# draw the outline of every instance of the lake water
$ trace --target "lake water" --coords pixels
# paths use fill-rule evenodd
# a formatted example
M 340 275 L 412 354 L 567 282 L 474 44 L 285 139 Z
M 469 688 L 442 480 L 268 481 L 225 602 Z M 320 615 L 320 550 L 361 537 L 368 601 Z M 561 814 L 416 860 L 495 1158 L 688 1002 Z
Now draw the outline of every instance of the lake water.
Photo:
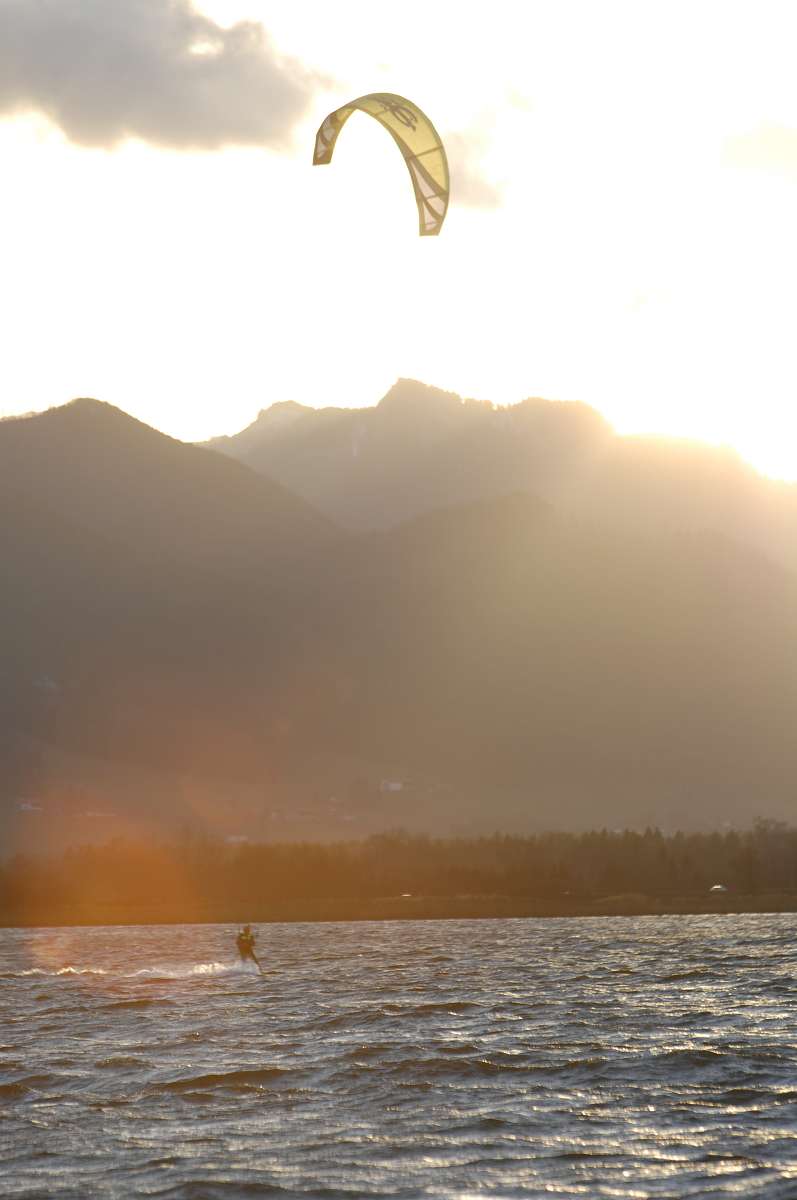
M 723 916 L 274 925 L 260 927 L 258 945 L 267 973 L 262 979 L 234 964 L 233 929 L 224 926 L 0 930 L 0 1196 L 23 1198 L 156 1196 L 197 1200 L 242 1197 L 759 1197 L 797 1198 L 797 916 Z

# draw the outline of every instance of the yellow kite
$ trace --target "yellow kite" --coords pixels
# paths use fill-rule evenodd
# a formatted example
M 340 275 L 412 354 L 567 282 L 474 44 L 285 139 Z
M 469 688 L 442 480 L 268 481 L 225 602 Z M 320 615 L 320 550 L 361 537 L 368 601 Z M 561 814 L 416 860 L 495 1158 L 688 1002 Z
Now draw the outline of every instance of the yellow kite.
M 447 211 L 449 196 L 449 172 L 445 148 L 429 118 L 412 102 L 401 96 L 388 93 L 363 95 L 329 114 L 322 123 L 316 136 L 313 165 L 324 165 L 331 161 L 338 134 L 349 117 L 356 110 L 368 113 L 383 125 L 393 137 L 405 160 L 412 180 L 419 214 L 419 230 L 421 237 L 439 234 Z

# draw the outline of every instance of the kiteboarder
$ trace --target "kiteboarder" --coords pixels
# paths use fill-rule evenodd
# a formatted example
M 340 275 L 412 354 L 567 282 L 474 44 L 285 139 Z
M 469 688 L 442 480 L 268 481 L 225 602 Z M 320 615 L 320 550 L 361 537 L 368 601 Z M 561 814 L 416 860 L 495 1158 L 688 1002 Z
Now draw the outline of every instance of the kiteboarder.
M 250 925 L 246 924 L 238 933 L 236 939 L 237 948 L 242 962 L 249 960 L 253 961 L 262 973 L 262 968 L 256 955 L 254 950 L 255 942 L 255 936 L 251 929 Z

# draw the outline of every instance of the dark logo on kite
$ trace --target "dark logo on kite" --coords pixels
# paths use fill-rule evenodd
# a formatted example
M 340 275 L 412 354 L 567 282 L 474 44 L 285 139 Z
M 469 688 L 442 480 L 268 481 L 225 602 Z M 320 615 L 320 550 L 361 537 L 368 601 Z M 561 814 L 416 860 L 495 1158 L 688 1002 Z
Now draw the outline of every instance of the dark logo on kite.
M 383 111 L 388 112 L 396 118 L 401 124 L 415 132 L 417 129 L 417 115 L 404 105 L 398 102 L 392 100 L 382 99 L 383 107 Z

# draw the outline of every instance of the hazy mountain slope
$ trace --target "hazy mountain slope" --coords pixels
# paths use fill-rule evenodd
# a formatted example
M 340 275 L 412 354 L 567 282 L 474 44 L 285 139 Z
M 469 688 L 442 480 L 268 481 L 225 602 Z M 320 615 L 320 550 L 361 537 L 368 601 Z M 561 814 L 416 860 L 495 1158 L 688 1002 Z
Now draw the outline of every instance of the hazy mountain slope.
M 303 812 L 307 833 L 345 819 L 341 832 L 404 824 L 441 830 L 660 822 L 694 824 L 790 814 L 797 775 L 797 583 L 794 576 L 740 539 L 690 528 L 688 503 L 671 526 L 660 515 L 681 484 L 706 510 L 704 459 L 682 480 L 665 452 L 666 468 L 639 472 L 652 499 L 628 516 L 595 443 L 608 444 L 603 434 L 586 433 L 581 496 L 546 462 L 537 474 L 560 488 L 557 505 L 520 493 L 434 511 L 391 529 L 345 537 L 284 489 L 211 452 L 181 446 L 105 407 L 85 403 L 0 426 L 0 561 L 3 565 L 0 631 L 0 797 L 60 797 L 68 768 L 71 788 L 83 762 L 112 764 L 108 771 L 86 765 L 87 787 L 111 790 L 116 763 L 127 820 L 136 817 L 135 778 L 182 779 L 178 811 L 211 817 L 214 801 L 263 836 L 272 809 Z M 549 446 L 561 435 L 573 465 L 572 428 L 556 407 L 536 403 L 517 419 L 554 424 L 542 440 Z M 487 445 L 484 479 L 496 479 L 481 409 L 472 410 L 469 455 Z M 413 781 L 396 796 L 379 793 L 384 776 Z M 149 796 L 138 807 L 148 823 L 166 809 Z M 407 442 L 418 433 L 399 407 L 395 417 Z M 562 512 L 567 502 L 598 511 L 590 520 Z M 437 427 L 459 419 L 444 400 Z M 282 815 L 271 831 L 277 837 L 289 828 Z M 663 502 L 650 477 L 665 481 Z
M 512 497 L 446 513 L 435 513 L 394 531 L 365 539 L 347 573 L 345 627 L 351 631 L 350 726 L 373 752 L 375 740 L 388 758 L 450 781 L 485 803 L 513 807 L 551 822 L 591 824 L 632 819 L 733 820 L 791 808 L 797 757 L 791 726 L 797 700 L 797 582 L 787 573 L 744 546 L 713 535 L 674 535 L 645 538 L 561 519 L 552 510 L 525 497 Z M 360 599 L 353 623 L 351 589 Z
M 657 531 L 713 531 L 754 546 L 792 569 L 797 571 L 797 485 L 776 481 L 758 474 L 733 451 L 692 442 L 649 437 L 612 438 L 573 480 L 562 504 L 563 509 L 605 522 L 615 528 L 634 529 L 649 536 Z
M 332 533 L 328 520 L 281 486 L 206 450 L 171 439 L 107 404 L 85 398 L 35 416 L 0 421 L 0 478 L 8 488 L 16 487 L 83 528 L 151 551 L 180 552 L 198 563 L 206 562 L 214 566 L 241 563 L 261 551 L 286 555 L 318 543 Z
M 252 755 L 253 729 L 239 730 L 238 711 L 260 704 L 263 678 L 279 674 L 281 638 L 265 639 L 256 632 L 276 618 L 282 639 L 291 627 L 293 607 L 286 599 L 319 548 L 339 537 L 329 522 L 283 488 L 218 455 L 173 441 L 106 405 L 81 401 L 34 417 L 0 422 L 0 561 L 3 567 L 0 698 L 29 724 L 44 720 L 40 678 L 54 680 L 58 692 L 47 695 L 46 722 L 51 735 L 71 749 L 230 769 Z M 205 732 L 230 724 L 225 738 L 203 740 Z
M 272 406 L 241 434 L 210 443 L 309 499 L 321 511 L 353 529 L 386 527 L 437 507 L 524 491 L 549 499 L 564 511 L 642 532 L 710 529 L 749 542 L 797 570 L 797 487 L 763 478 L 731 452 L 692 442 L 615 436 L 599 415 L 585 405 L 534 400 L 503 408 L 472 401 L 408 380 L 400 380 L 375 408 L 354 410 L 312 409 L 293 404 Z
M 354 410 L 304 408 L 276 405 L 262 413 L 255 423 L 236 437 L 216 440 L 208 444 L 237 458 L 311 500 L 318 508 L 354 529 L 386 527 L 436 507 L 531 487 L 540 492 L 582 457 L 593 454 L 611 432 L 603 421 L 584 405 L 528 401 L 511 409 L 495 411 L 490 404 L 470 400 L 409 380 L 400 380 L 375 408 Z

